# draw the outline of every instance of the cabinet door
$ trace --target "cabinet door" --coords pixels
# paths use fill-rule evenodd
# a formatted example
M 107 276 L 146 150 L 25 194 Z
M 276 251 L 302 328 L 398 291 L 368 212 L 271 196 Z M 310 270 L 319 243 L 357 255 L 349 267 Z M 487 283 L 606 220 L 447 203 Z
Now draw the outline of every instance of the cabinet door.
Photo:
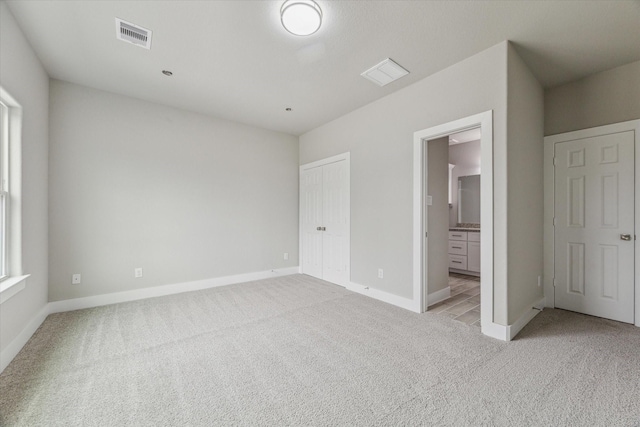
M 467 242 L 467 270 L 475 272 L 480 272 L 480 242 Z

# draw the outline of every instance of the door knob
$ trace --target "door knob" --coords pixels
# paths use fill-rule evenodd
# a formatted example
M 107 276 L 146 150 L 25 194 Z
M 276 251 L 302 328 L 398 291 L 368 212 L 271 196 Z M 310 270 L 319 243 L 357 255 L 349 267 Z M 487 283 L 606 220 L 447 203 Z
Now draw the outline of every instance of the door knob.
M 317 227 L 316 230 L 318 231 L 322 231 L 322 227 Z
M 326 227 L 321 227 L 322 231 L 326 231 Z
M 621 240 L 626 241 L 630 241 L 631 239 L 631 235 L 629 234 L 621 234 L 620 237 Z

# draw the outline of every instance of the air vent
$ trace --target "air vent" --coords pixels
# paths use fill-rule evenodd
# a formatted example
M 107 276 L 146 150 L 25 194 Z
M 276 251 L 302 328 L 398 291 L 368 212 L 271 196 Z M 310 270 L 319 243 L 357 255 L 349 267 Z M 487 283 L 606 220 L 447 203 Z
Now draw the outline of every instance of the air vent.
M 378 64 L 364 72 L 360 75 L 380 86 L 384 86 L 410 73 L 409 72 L 391 59 L 387 58 Z
M 130 43 L 150 50 L 152 31 L 115 17 L 116 25 L 116 35 L 117 39 Z

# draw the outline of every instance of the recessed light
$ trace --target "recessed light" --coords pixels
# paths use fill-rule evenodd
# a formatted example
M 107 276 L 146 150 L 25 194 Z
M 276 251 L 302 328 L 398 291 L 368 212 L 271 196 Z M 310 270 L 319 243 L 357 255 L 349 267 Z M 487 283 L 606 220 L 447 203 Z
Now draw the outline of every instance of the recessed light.
M 322 11 L 317 3 L 312 0 L 288 0 L 283 3 L 280 11 L 282 24 L 286 30 L 295 35 L 301 36 L 305 36 L 313 34 L 320 28 L 322 21 Z
M 288 112 L 292 111 L 292 108 L 290 107 L 285 108 L 285 111 L 289 111 Z
M 173 74 L 172 72 L 167 70 L 163 70 L 162 73 L 167 76 L 172 76 Z

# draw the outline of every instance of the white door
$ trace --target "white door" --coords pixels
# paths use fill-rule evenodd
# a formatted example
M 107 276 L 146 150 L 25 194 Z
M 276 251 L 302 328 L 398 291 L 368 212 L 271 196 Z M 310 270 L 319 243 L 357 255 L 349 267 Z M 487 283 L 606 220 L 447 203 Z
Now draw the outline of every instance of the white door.
M 323 272 L 322 255 L 322 232 L 320 227 L 322 223 L 323 181 L 322 167 L 302 171 L 300 180 L 301 190 L 301 234 L 302 232 L 301 244 L 302 272 L 315 277 L 322 278 Z
M 634 132 L 623 132 L 559 143 L 555 147 L 555 307 L 629 323 L 634 323 L 634 155 Z
M 349 222 L 350 218 L 349 201 L 349 185 L 347 161 L 341 160 L 324 165 L 302 170 L 301 175 L 301 228 L 302 236 L 301 240 L 302 272 L 306 274 L 344 286 L 348 284 L 350 274 L 349 269 Z

